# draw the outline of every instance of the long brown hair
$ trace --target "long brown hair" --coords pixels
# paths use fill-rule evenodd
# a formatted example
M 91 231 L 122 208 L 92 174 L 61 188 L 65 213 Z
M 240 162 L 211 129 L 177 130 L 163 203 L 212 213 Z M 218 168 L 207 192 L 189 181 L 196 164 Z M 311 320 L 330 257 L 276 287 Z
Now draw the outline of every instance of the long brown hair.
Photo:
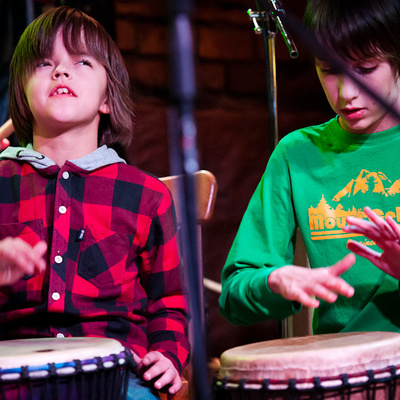
M 61 30 L 64 44 L 68 52 L 72 55 L 87 53 L 103 65 L 107 74 L 107 103 L 110 108 L 110 114 L 102 114 L 100 121 L 98 133 L 98 145 L 118 143 L 124 146 L 128 145 L 131 140 L 133 131 L 133 104 L 130 94 L 130 83 L 128 73 L 120 52 L 112 38 L 98 22 L 80 10 L 64 6 L 49 10 L 38 17 L 26 28 L 17 45 L 10 65 L 9 98 L 9 112 L 14 124 L 17 138 L 21 146 L 32 142 L 32 131 L 33 117 L 25 93 L 25 86 L 28 79 L 34 72 L 37 62 L 52 55 L 56 34 Z

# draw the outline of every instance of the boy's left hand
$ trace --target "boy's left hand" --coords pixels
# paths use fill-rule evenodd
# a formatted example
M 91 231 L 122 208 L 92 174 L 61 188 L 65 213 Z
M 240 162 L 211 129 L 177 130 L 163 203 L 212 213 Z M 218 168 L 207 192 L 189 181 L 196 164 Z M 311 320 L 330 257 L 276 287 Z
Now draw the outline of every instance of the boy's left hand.
M 149 351 L 141 360 L 134 357 L 138 365 L 137 370 L 138 374 L 142 376 L 145 381 L 149 381 L 154 380 L 154 386 L 156 390 L 160 390 L 168 386 L 168 393 L 172 395 L 176 393 L 181 389 L 182 385 L 181 379 L 179 374 L 170 360 L 161 353 L 157 351 Z
M 359 233 L 363 235 L 367 238 L 373 241 L 382 249 L 382 253 L 376 251 L 356 241 L 350 240 L 347 245 L 348 249 L 358 255 L 367 259 L 384 272 L 398 280 L 400 279 L 400 228 L 394 220 L 389 215 L 385 220 L 379 216 L 368 207 L 364 207 L 364 213 L 368 216 L 369 221 L 360 218 L 352 217 L 347 217 L 347 225 L 342 228 L 346 233 Z

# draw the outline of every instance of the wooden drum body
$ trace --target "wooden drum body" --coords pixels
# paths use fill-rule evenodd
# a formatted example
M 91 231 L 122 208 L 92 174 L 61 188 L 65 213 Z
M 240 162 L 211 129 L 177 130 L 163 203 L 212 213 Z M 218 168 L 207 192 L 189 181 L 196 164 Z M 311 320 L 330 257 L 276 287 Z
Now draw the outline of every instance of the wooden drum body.
M 357 332 L 320 335 L 275 340 L 240 346 L 226 351 L 221 355 L 219 372 L 213 383 L 213 392 L 216 399 L 311 399 L 332 399 L 371 400 L 375 399 L 396 400 L 400 399 L 400 334 L 389 332 Z
M 120 400 L 124 398 L 126 390 L 128 365 L 131 355 L 118 341 L 112 339 L 94 338 L 51 338 L 49 339 L 29 339 L 5 341 L 0 341 L 0 399 L 9 400 L 17 399 L 22 400 L 32 399 L 39 400 L 45 399 L 58 400 L 102 400 Z

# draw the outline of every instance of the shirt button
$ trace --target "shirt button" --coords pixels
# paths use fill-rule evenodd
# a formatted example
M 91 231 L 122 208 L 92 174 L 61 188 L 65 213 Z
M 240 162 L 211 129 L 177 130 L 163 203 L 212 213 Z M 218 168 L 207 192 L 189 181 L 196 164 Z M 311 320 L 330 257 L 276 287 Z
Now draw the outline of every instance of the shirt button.
M 67 210 L 68 209 L 64 206 L 60 206 L 59 208 L 59 212 L 62 214 L 65 214 Z
M 55 301 L 59 300 L 61 296 L 60 295 L 58 292 L 53 292 L 52 297 L 53 300 Z
M 62 175 L 63 179 L 67 180 L 69 177 L 69 172 L 65 171 L 64 171 Z
M 57 255 L 55 258 L 55 262 L 58 264 L 62 263 L 63 259 L 61 256 Z
M 59 338 L 64 338 L 65 336 L 65 335 L 61 333 L 57 333 L 56 337 Z

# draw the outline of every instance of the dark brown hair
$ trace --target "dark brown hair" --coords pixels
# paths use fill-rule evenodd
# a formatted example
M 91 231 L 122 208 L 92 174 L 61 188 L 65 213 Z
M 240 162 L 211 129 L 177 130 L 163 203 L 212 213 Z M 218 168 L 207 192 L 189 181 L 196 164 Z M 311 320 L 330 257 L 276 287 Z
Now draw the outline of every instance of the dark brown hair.
M 312 30 L 320 42 L 336 51 L 343 58 L 352 61 L 371 58 L 382 58 L 388 60 L 398 73 L 400 69 L 400 0 L 308 0 L 304 20 L 306 26 Z
M 61 30 L 64 44 L 68 52 L 73 55 L 86 53 L 93 57 L 105 68 L 107 75 L 107 103 L 110 108 L 110 114 L 102 114 L 100 121 L 98 133 L 98 145 L 118 143 L 124 146 L 128 145 L 132 137 L 133 125 L 133 104 L 130 95 L 130 83 L 128 73 L 120 52 L 112 38 L 98 22 L 80 10 L 64 6 L 60 7 L 53 8 L 39 16 L 26 28 L 17 45 L 10 65 L 9 100 L 9 110 L 19 143 L 25 145 L 32 142 L 32 130 L 33 116 L 30 110 L 25 93 L 25 86 L 29 77 L 33 74 L 38 61 L 51 57 L 57 32 Z

